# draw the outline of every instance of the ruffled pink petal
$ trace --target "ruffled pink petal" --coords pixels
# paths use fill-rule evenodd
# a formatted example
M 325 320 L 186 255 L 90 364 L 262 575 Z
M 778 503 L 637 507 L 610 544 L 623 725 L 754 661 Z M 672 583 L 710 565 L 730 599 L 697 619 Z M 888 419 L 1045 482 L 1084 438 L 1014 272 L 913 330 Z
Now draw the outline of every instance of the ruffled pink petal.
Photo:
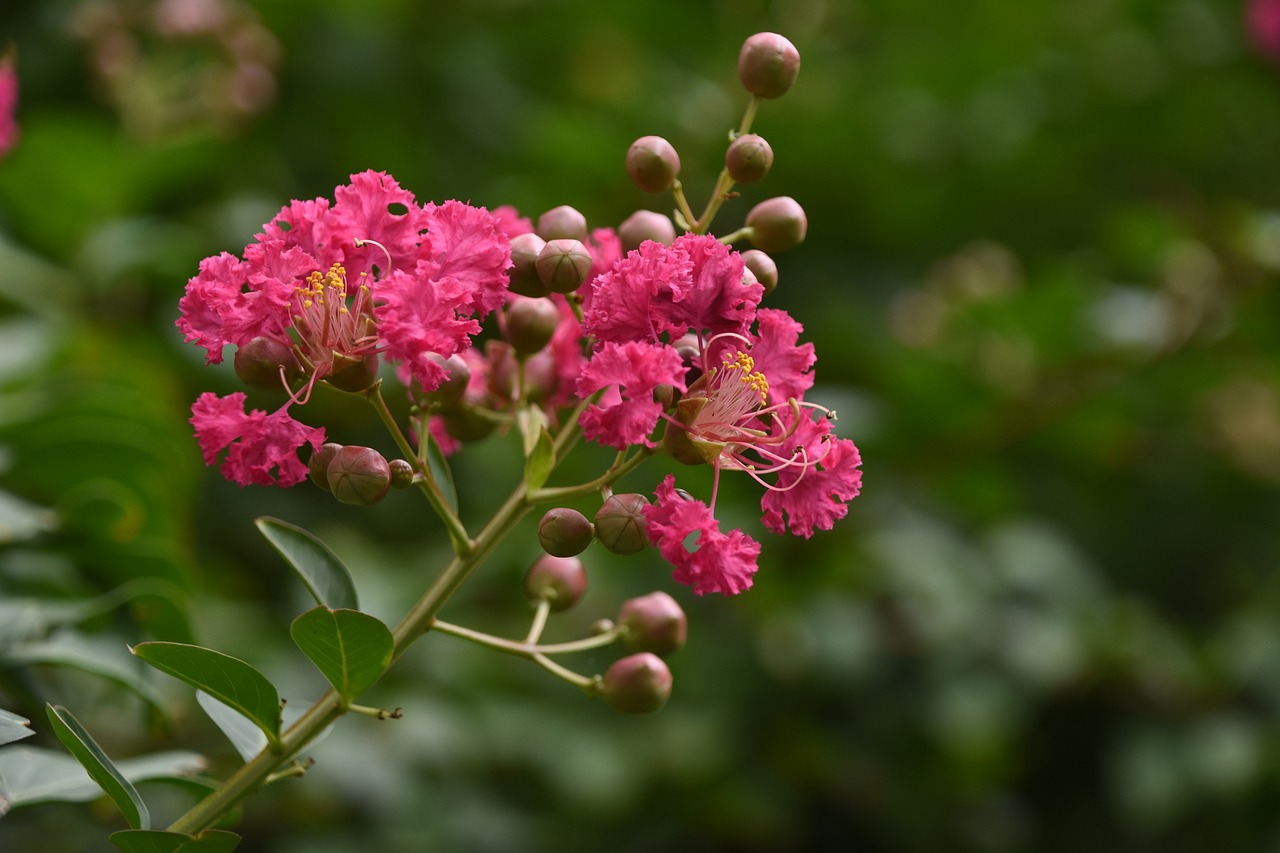
M 621 344 L 607 342 L 588 362 L 577 383 L 577 395 L 583 399 L 602 389 L 617 387 L 618 395 L 615 399 L 607 396 L 598 403 L 590 405 L 579 420 L 585 437 L 619 449 L 635 445 L 655 446 L 648 436 L 654 431 L 663 407 L 653 399 L 653 390 L 659 385 L 670 385 L 684 392 L 684 366 L 678 353 L 670 347 L 634 341 Z
M 15 116 L 18 100 L 18 78 L 14 61 L 11 56 L 0 60 L 0 156 L 5 155 L 18 142 L 19 130 Z
M 251 484 L 291 486 L 306 478 L 309 469 L 298 457 L 296 452 L 308 443 L 315 452 L 324 442 L 324 428 L 313 428 L 294 420 L 283 408 L 269 415 L 259 410 L 244 412 L 245 394 L 237 392 L 221 399 L 211 392 L 205 392 L 193 404 L 191 420 L 206 464 L 212 465 L 222 449 L 229 448 L 221 467 L 224 477 L 242 486 Z
M 584 311 L 584 328 L 599 344 L 604 342 L 657 341 L 664 332 L 679 337 L 686 329 L 672 325 L 669 309 L 673 292 L 683 292 L 692 285 L 692 261 L 684 250 L 647 240 L 639 248 L 628 253 L 614 264 L 609 271 L 598 276 L 592 285 L 589 311 Z
M 782 469 L 775 484 L 783 491 L 768 490 L 762 498 L 762 522 L 767 529 L 780 534 L 789 529 L 792 534 L 810 538 L 817 529 L 828 530 L 848 512 L 847 502 L 859 495 L 862 477 L 860 453 L 852 440 L 831 437 L 831 424 L 825 417 L 816 421 L 806 413 L 789 440 L 781 449 L 782 455 L 801 463 L 806 459 L 817 460 L 806 466 L 801 464 Z M 802 449 L 803 455 L 795 453 Z
M 431 280 L 421 274 L 412 275 L 402 270 L 394 270 L 389 276 L 375 283 L 373 291 L 378 302 L 374 310 L 381 342 L 389 359 L 403 361 L 410 374 L 427 391 L 436 389 L 445 377 L 445 372 L 428 356 L 432 354 L 447 357 L 469 346 L 470 336 L 481 329 L 477 320 L 458 316 L 469 304 L 470 290 L 463 282 L 450 278 Z M 434 269 L 429 262 L 419 261 L 419 273 L 428 273 Z
M 232 342 L 226 327 L 228 320 L 236 317 L 243 311 L 244 297 L 245 271 L 241 260 L 227 252 L 201 260 L 198 274 L 189 280 L 183 297 L 179 300 L 180 316 L 175 322 L 187 343 L 194 343 L 206 349 L 206 363 L 220 364 L 224 345 Z
M 535 230 L 530 218 L 521 216 L 515 207 L 508 205 L 503 205 L 491 210 L 492 214 L 500 231 L 509 239 L 521 234 L 530 233 Z
M 756 314 L 757 333 L 750 353 L 755 363 L 756 370 L 765 374 L 769 384 L 769 403 L 774 404 L 783 403 L 792 398 L 802 400 L 806 391 L 812 387 L 814 379 L 810 370 L 817 360 L 813 343 L 798 344 L 798 338 L 804 327 L 781 309 L 761 309 Z
M 434 266 L 430 278 L 453 278 L 465 286 L 467 294 L 468 313 L 474 312 L 483 317 L 505 303 L 509 279 L 506 271 L 510 266 L 510 238 L 501 230 L 499 220 L 483 208 L 474 207 L 457 201 L 448 201 L 441 205 L 427 204 L 420 221 L 427 231 L 423 239 L 422 258 Z
M 673 578 L 678 582 L 691 586 L 696 594 L 717 593 L 730 595 L 739 593 L 752 586 L 760 549 L 760 544 L 736 529 L 724 534 L 705 503 L 681 496 L 674 488 L 674 476 L 668 475 L 655 491 L 656 501 L 643 509 L 650 537 L 664 558 L 674 566 Z M 695 550 L 689 551 L 684 542 L 695 532 L 698 536 L 692 544 Z
M 372 245 L 356 246 L 357 241 L 371 240 L 380 244 L 390 255 L 391 269 L 413 269 L 417 255 L 421 212 L 412 193 L 401 188 L 397 181 L 386 173 L 370 170 L 350 176 L 349 184 L 334 188 L 335 203 L 328 216 L 331 239 L 342 246 L 349 282 L 358 282 L 361 273 L 373 275 L 375 266 L 381 275 L 389 273 L 387 256 L 382 249 Z
M 743 281 L 744 264 L 739 254 L 709 235 L 687 234 L 676 239 L 674 247 L 687 252 L 692 262 L 691 279 L 688 288 L 672 289 L 672 303 L 669 308 L 671 325 L 684 331 L 689 329 L 711 336 L 722 333 L 744 333 L 750 325 L 763 294 L 763 286 L 757 282 L 746 285 Z
M 260 243 L 276 242 L 283 247 L 296 247 L 316 259 L 318 268 L 327 269 L 334 263 L 342 263 L 344 259 L 340 246 L 335 245 L 330 233 L 333 224 L 329 215 L 330 203 L 328 199 L 322 197 L 312 200 L 293 200 L 287 205 L 270 221 L 263 226 L 263 232 L 256 236 Z

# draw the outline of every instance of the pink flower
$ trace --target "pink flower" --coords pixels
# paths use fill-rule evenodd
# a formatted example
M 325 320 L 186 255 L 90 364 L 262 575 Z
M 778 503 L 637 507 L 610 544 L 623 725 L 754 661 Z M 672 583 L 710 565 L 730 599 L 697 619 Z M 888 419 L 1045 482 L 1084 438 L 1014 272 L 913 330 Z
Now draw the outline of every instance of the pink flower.
M 1245 24 L 1248 34 L 1259 52 L 1270 59 L 1280 59 L 1280 0 L 1248 0 L 1245 9 Z
M 607 272 L 597 277 L 592 287 L 589 307 L 584 310 L 583 328 L 596 339 L 597 346 L 605 342 L 651 341 L 656 343 L 664 333 L 671 333 L 675 337 L 682 335 L 686 329 L 672 326 L 663 307 L 670 304 L 672 289 L 684 290 L 691 286 L 693 264 L 686 251 L 649 241 L 624 256 Z
M 11 56 L 0 58 L 0 158 L 9 152 L 18 140 L 19 132 L 15 117 L 18 100 L 18 80 L 15 63 Z
M 193 403 L 191 419 L 206 465 L 213 465 L 220 451 L 230 447 L 220 469 L 226 478 L 243 486 L 251 484 L 293 486 L 308 475 L 308 467 L 297 458 L 297 450 L 309 443 L 314 453 L 324 442 L 324 428 L 312 428 L 293 419 L 286 412 L 287 406 L 271 414 L 258 410 L 244 413 L 245 394 L 237 392 L 222 398 L 207 391 Z
M 775 485 L 762 497 L 763 523 L 770 531 L 784 533 L 783 512 L 787 517 L 787 526 L 793 534 L 810 538 L 816 529 L 830 530 L 836 521 L 847 514 L 847 503 L 859 494 L 862 478 L 860 453 L 851 440 L 833 438 L 829 419 L 815 420 L 803 412 L 780 450 L 781 455 L 791 457 L 797 464 L 781 468 Z
M 650 537 L 664 558 L 675 567 L 673 579 L 690 586 L 697 595 L 715 592 L 726 594 L 736 594 L 750 587 L 756 572 L 760 544 L 738 530 L 722 533 L 710 509 L 702 502 L 684 497 L 675 490 L 673 476 L 668 475 L 655 491 L 656 502 L 643 509 Z M 684 543 L 694 532 L 698 535 L 691 552 Z
M 418 269 L 433 281 L 453 278 L 463 284 L 467 295 L 468 314 L 475 313 L 484 316 L 504 304 L 507 293 L 508 276 L 506 271 L 510 268 L 510 240 L 501 229 L 499 220 L 483 208 L 474 207 L 455 201 L 448 201 L 441 205 L 427 204 L 419 224 L 426 228 L 420 256 L 432 266 Z
M 654 446 L 649 438 L 662 412 L 662 405 L 653 399 L 653 390 L 660 385 L 669 385 L 683 391 L 685 387 L 683 376 L 685 369 L 679 354 L 673 348 L 635 341 L 619 344 L 608 342 L 591 358 L 578 381 L 577 390 L 579 397 L 585 398 L 602 389 L 608 389 L 600 403 L 590 405 L 580 419 L 584 436 L 621 450 L 633 445 Z
M 691 330 L 696 334 L 716 335 L 726 333 L 742 333 L 750 326 L 763 293 L 763 286 L 757 282 L 746 285 L 743 281 L 744 264 L 739 254 L 709 235 L 687 234 L 676 239 L 672 248 L 687 252 L 692 262 L 691 281 L 687 289 L 672 288 L 672 303 L 668 309 L 671 325 L 684 331 Z
M 427 391 L 436 389 L 447 376 L 432 355 L 447 357 L 467 348 L 471 336 L 480 330 L 479 322 L 463 315 L 469 312 L 472 294 L 463 280 L 454 278 L 430 279 L 436 268 L 433 263 L 420 260 L 415 276 L 398 269 L 380 282 L 376 292 L 380 303 L 373 309 L 384 351 L 389 358 L 400 360 L 413 378 Z
M 330 263 L 341 262 L 354 278 L 364 274 L 373 275 L 375 269 L 384 275 L 394 269 L 412 269 L 418 256 L 419 232 L 422 227 L 420 207 L 416 204 L 412 193 L 401 188 L 394 178 L 385 173 L 370 170 L 350 176 L 349 184 L 335 188 L 335 204 L 325 219 L 325 228 L 332 243 L 329 247 L 331 252 L 341 245 L 342 257 L 332 259 Z

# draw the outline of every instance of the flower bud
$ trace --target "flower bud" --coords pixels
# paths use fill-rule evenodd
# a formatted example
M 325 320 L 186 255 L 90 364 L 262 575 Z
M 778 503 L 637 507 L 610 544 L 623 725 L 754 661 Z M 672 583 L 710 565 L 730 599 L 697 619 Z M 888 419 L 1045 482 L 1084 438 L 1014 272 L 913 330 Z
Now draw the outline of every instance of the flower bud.
M 670 695 L 672 687 L 672 676 L 668 667 L 661 659 L 652 653 L 644 652 L 622 658 L 611 665 L 604 675 L 601 685 L 603 698 L 615 710 L 625 713 L 647 713 L 656 711 L 663 707 Z
M 391 485 L 393 488 L 400 489 L 406 488 L 413 483 L 415 472 L 411 463 L 404 459 L 398 458 L 389 461 L 389 465 L 391 476 Z
M 377 378 L 379 366 L 378 356 L 374 352 L 361 357 L 351 357 L 335 351 L 332 358 L 332 370 L 323 377 L 324 381 L 336 388 L 353 393 L 365 390 L 371 386 Z
M 581 513 L 571 508 L 559 507 L 547 511 L 539 522 L 538 531 L 538 539 L 541 546 L 548 554 L 559 557 L 569 557 L 579 555 L 590 543 L 594 534 L 594 525 Z
M 536 269 L 543 283 L 552 291 L 565 294 L 575 291 L 585 282 L 591 268 L 592 260 L 589 252 L 581 241 L 574 239 L 552 239 L 545 244 L 536 261 Z
M 338 451 L 342 449 L 342 445 L 337 443 L 326 443 L 309 457 L 308 464 L 309 476 L 313 483 L 327 492 L 331 491 L 328 479 L 328 466 Z
M 676 229 L 670 218 L 663 214 L 648 210 L 638 210 L 621 223 L 617 232 L 624 252 L 632 251 L 648 240 L 669 245 L 676 239 Z
M 650 652 L 662 657 L 684 647 L 687 636 L 687 618 L 675 599 L 665 592 L 657 591 L 644 596 L 628 600 L 622 605 L 617 622 L 624 628 L 623 641 L 628 650 L 635 652 Z
M 429 401 L 448 405 L 458 403 L 463 399 L 471 378 L 471 368 L 460 355 L 455 354 L 446 358 L 436 353 L 427 353 L 425 357 L 443 368 L 446 373 L 446 379 L 437 388 L 423 395 Z
M 504 336 L 518 355 L 527 356 L 542 350 L 550 341 L 560 323 L 561 317 L 560 311 L 556 304 L 545 298 L 516 297 L 507 307 L 504 330 Z
M 585 593 L 588 585 L 587 575 L 580 559 L 575 556 L 563 557 L 547 554 L 537 559 L 526 572 L 524 583 L 526 593 L 534 602 L 549 601 L 552 611 L 563 611 L 577 603 Z
M 746 218 L 746 225 L 752 229 L 751 241 L 755 247 L 765 252 L 778 252 L 793 248 L 803 242 L 807 232 L 807 219 L 801 206 L 791 197 L 775 197 L 761 202 L 751 209 Z
M 778 281 L 778 272 L 776 264 L 769 255 L 757 248 L 740 253 L 746 269 L 750 270 L 755 276 L 757 281 L 763 285 L 765 295 L 769 294 L 776 288 Z
M 680 173 L 680 161 L 677 153 L 671 144 L 660 136 L 643 136 L 631 144 L 626 156 L 626 169 L 629 176 L 640 189 L 649 193 L 660 193 L 671 189 Z
M 777 98 L 785 94 L 795 82 L 800 66 L 800 57 L 798 51 L 790 41 L 781 35 L 766 32 L 755 34 L 746 39 L 741 49 L 738 61 L 738 76 L 745 90 L 759 97 L 769 99 Z
M 496 429 L 497 425 L 492 419 L 486 417 L 470 406 L 449 406 L 441 410 L 440 416 L 447 433 L 457 440 L 464 443 L 478 441 L 488 436 Z
M 605 501 L 595 517 L 595 528 L 596 536 L 605 548 L 615 554 L 626 555 L 639 552 L 650 544 L 643 508 L 650 504 L 644 495 L 636 493 L 612 495 Z
M 733 140 L 726 151 L 725 165 L 730 177 L 737 182 L 745 184 L 753 183 L 765 177 L 773 164 L 773 152 L 767 141 L 755 134 L 744 134 Z
M 512 267 L 509 277 L 509 291 L 520 295 L 532 297 L 544 296 L 548 294 L 549 290 L 539 277 L 536 266 L 537 257 L 545 245 L 545 240 L 534 233 L 529 232 L 512 237 L 510 242 Z
M 302 371 L 290 347 L 271 338 L 258 337 L 238 348 L 234 356 L 234 370 L 241 380 L 252 387 L 277 391 L 286 390 L 286 385 L 301 377 Z M 282 368 L 284 372 L 283 382 L 281 375 Z
M 391 484 L 391 472 L 387 460 L 376 451 L 368 447 L 344 446 L 335 453 L 327 468 L 327 477 L 331 492 L 341 502 L 354 505 L 370 505 L 378 503 L 386 494 Z
M 560 239 L 570 239 L 585 243 L 588 238 L 588 225 L 584 215 L 571 206 L 563 205 L 547 211 L 540 216 L 537 223 L 536 234 L 545 241 Z

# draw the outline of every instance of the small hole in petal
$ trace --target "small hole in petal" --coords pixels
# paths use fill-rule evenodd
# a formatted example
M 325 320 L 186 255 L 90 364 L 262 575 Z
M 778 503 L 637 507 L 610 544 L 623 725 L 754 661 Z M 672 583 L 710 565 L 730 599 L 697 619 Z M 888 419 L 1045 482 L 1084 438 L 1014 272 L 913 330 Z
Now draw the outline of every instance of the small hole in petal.
M 407 214 L 409 209 L 405 204 L 396 202 L 387 205 L 387 209 L 390 214 L 394 216 L 402 216 Z
M 293 226 L 289 222 L 282 220 L 277 220 L 275 223 L 280 230 L 284 232 L 288 232 L 291 231 Z

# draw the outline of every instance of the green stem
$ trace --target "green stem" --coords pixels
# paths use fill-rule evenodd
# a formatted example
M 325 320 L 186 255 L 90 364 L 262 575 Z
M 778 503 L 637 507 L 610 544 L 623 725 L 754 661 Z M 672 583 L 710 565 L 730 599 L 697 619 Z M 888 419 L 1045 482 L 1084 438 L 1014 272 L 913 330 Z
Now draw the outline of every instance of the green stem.
M 610 485 L 635 468 L 654 452 L 648 448 L 642 448 L 640 451 L 614 464 L 611 468 L 598 478 L 579 485 L 537 489 L 528 496 L 531 503 L 542 503 L 554 501 L 563 501 L 590 494 Z
M 594 695 L 598 689 L 599 677 L 591 677 L 583 676 L 558 664 L 541 654 L 533 654 L 532 660 L 550 673 L 582 689 L 589 695 Z
M 546 626 L 547 619 L 551 610 L 551 603 L 549 599 L 544 598 L 538 601 L 533 620 L 525 640 L 525 645 L 533 645 L 537 642 Z
M 692 232 L 696 234 L 706 234 L 720 207 L 730 198 L 730 194 L 735 182 L 730 176 L 726 165 L 719 175 L 715 186 L 701 215 L 693 224 Z M 750 98 L 738 129 L 730 134 L 730 141 L 749 132 L 759 106 L 759 99 L 753 94 Z
M 578 652 L 604 647 L 616 642 L 622 634 L 623 628 L 615 627 L 591 637 L 563 643 L 535 645 L 528 642 L 520 642 L 498 637 L 437 619 L 432 622 L 432 630 L 462 639 L 499 651 L 521 657 L 531 658 L 535 655 L 548 655 Z

